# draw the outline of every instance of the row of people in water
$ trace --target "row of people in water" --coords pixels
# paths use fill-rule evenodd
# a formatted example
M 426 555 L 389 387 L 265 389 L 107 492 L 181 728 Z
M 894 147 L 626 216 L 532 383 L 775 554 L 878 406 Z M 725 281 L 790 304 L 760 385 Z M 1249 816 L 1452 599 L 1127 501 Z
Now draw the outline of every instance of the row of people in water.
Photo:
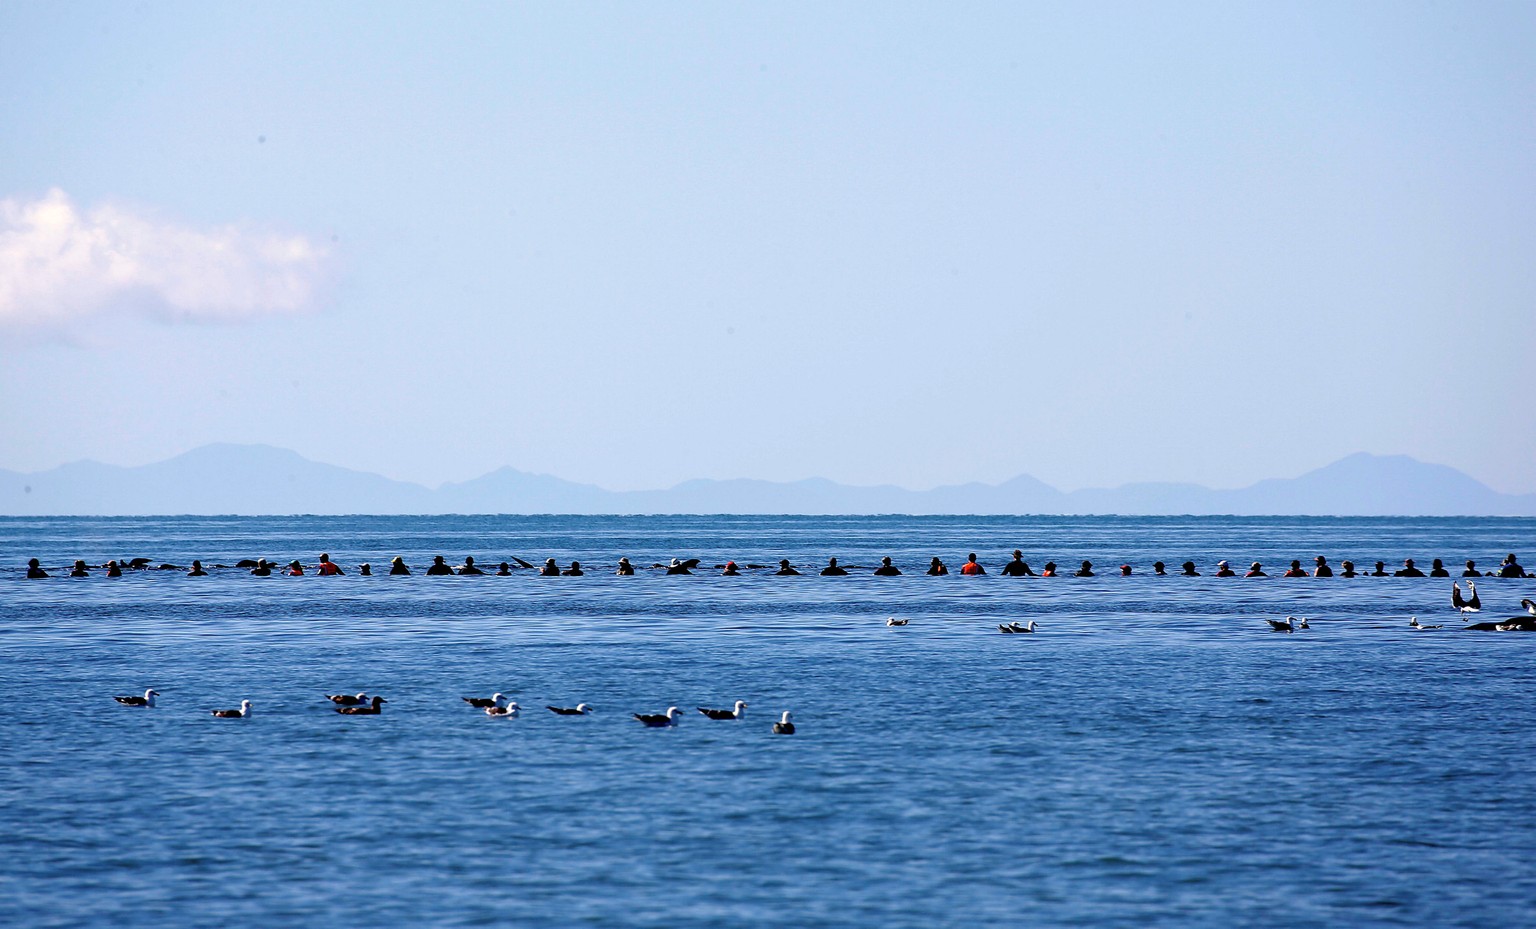
M 1417 567 L 1414 559 L 1408 557 L 1401 568 L 1388 572 L 1385 562 L 1376 561 L 1374 571 L 1357 571 L 1352 560 L 1341 561 L 1338 577 L 1451 577 L 1442 560 L 1435 558 L 1428 573 Z M 457 567 L 448 565 L 442 555 L 424 570 L 427 576 L 496 574 L 503 577 L 513 574 L 513 564 L 503 561 L 491 573 L 477 566 L 472 555 Z M 297 559 L 283 567 L 264 559 L 240 561 L 236 566 L 258 576 L 284 575 L 303 576 L 307 568 Z M 1023 559 L 1021 550 L 1013 550 L 1013 559 L 999 569 L 1002 576 L 1055 577 L 1064 574 L 1054 561 L 1047 561 L 1038 575 Z M 1531 577 L 1510 552 L 1497 571 L 1481 572 L 1472 560 L 1466 561 L 1461 577 Z M 1336 572 L 1320 554 L 1309 571 L 1294 559 L 1280 577 L 1334 577 Z M 180 570 L 179 566 L 167 564 L 153 566 L 148 559 L 134 559 L 124 562 L 110 561 L 103 565 L 109 577 L 121 576 L 125 567 L 129 570 L 149 569 Z M 551 557 L 537 571 L 540 576 L 584 576 L 586 572 L 577 560 L 563 568 Z M 651 569 L 664 569 L 668 575 L 690 575 L 700 567 L 700 559 L 671 559 L 670 564 L 652 564 Z M 323 552 L 313 570 L 319 576 L 333 576 L 348 573 Z M 988 574 L 975 552 L 956 570 L 967 577 Z M 845 576 L 851 573 L 833 556 L 818 573 L 822 576 Z M 888 555 L 872 573 L 877 576 L 898 576 L 903 574 Z M 932 577 L 951 573 L 940 557 L 933 557 L 924 574 Z M 401 556 L 393 558 L 388 575 L 412 575 Z M 618 560 L 615 573 L 620 576 L 635 575 L 636 567 L 624 556 Z M 29 561 L 28 578 L 45 578 L 50 576 L 35 557 Z M 1216 564 L 1215 577 L 1236 577 L 1239 573 L 1224 559 Z M 781 559 L 775 576 L 802 575 L 787 559 Z M 1097 577 L 1091 561 L 1084 560 L 1071 577 Z M 739 576 L 743 569 L 733 561 L 715 567 L 724 576 Z M 91 572 L 84 560 L 76 560 L 69 577 L 89 577 Z M 1241 575 L 1245 577 L 1270 577 L 1257 560 Z M 1201 577 L 1193 560 L 1182 563 L 1178 576 Z M 199 559 L 193 561 L 187 576 L 206 576 L 208 572 Z M 1154 562 L 1151 572 L 1158 577 L 1170 575 L 1164 562 Z M 1121 564 L 1117 574 L 1129 577 L 1135 572 L 1130 564 Z M 358 569 L 361 576 L 373 575 L 371 563 L 362 563 Z M 517 569 L 535 569 L 534 564 L 516 558 Z M 766 570 L 767 565 L 747 564 L 746 570 Z

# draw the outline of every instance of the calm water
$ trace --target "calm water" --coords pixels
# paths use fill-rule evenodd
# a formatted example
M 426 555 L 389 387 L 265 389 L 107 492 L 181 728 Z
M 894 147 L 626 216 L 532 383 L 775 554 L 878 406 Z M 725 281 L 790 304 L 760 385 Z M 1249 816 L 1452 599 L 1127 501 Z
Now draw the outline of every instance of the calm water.
M 0 519 L 0 926 L 1142 926 L 1536 925 L 1536 795 L 1524 777 L 1536 747 L 1536 635 L 1462 632 L 1444 579 L 1258 580 L 1149 577 L 1151 561 L 1262 561 L 1277 574 L 1292 558 L 1495 565 L 1510 550 L 1536 562 L 1536 520 L 462 517 L 458 518 Z M 995 570 L 1017 546 L 1031 563 L 1135 565 L 1133 578 L 827 578 L 612 576 L 602 569 L 624 554 L 639 566 L 690 555 L 717 562 L 874 565 L 886 553 L 914 575 L 936 554 L 954 569 L 974 550 Z M 26 582 L 20 568 L 34 555 L 52 569 L 115 557 L 231 564 L 245 556 L 312 562 L 324 550 L 354 573 L 346 578 L 254 578 L 234 569 L 196 580 L 170 571 Z M 358 561 L 382 568 L 395 553 L 419 567 L 432 560 L 579 559 L 595 572 L 584 578 L 359 578 Z M 1536 581 L 1479 581 L 1486 619 L 1513 615 Z M 362 689 L 390 699 L 379 718 L 337 717 L 321 694 Z M 501 690 L 522 703 L 522 719 L 492 721 L 457 699 Z M 677 704 L 691 713 L 676 730 L 647 731 L 628 717 Z M 157 710 L 122 709 L 109 698 L 152 687 L 164 694 Z M 744 722 L 709 722 L 692 708 L 749 701 Z M 1264 617 L 1311 616 L 1314 629 L 1292 635 L 1269 632 Z M 588 701 L 594 717 L 558 719 L 541 707 Z M 214 720 L 207 711 L 253 700 L 253 719 Z M 1036 636 L 1000 636 L 998 621 L 1037 620 Z M 793 709 L 800 733 L 775 738 L 769 723 Z M 1409 615 L 1447 628 L 1414 633 Z

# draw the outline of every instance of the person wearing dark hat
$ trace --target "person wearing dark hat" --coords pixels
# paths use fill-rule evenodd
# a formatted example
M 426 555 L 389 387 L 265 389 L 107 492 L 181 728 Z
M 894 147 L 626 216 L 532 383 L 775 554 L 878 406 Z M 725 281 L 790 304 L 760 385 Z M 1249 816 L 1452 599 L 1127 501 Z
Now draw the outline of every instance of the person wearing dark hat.
M 1015 549 L 1012 554 L 1014 558 L 1001 569 L 1002 576 L 1014 577 L 1029 576 L 1035 576 L 1029 565 L 1022 560 L 1022 551 Z
M 395 556 L 391 562 L 390 575 L 411 575 L 409 568 L 404 564 L 402 556 Z
M 775 572 L 775 576 L 798 576 L 802 573 L 792 567 L 789 559 L 781 559 L 779 563 L 779 570 Z
M 1042 572 L 1040 576 L 1043 578 L 1054 578 L 1058 576 L 1058 565 L 1053 561 L 1049 561 L 1044 564 Z
M 929 567 L 925 573 L 929 576 L 942 576 L 950 574 L 948 570 L 939 557 L 935 556 L 932 559 Z
M 1341 564 L 1342 570 L 1340 576 L 1344 578 L 1353 578 L 1357 576 L 1353 562 L 1349 560 L 1344 560 Z
M 426 574 L 429 576 L 449 576 L 454 574 L 453 569 L 446 564 L 444 556 L 439 555 L 434 557 L 433 564 L 427 569 Z
M 190 577 L 203 577 L 208 575 L 199 560 L 192 560 L 191 568 L 186 575 Z
M 1166 567 L 1164 563 L 1160 561 L 1158 561 L 1153 564 L 1154 576 L 1167 576 L 1166 571 Z
M 626 557 L 621 557 L 618 562 L 616 573 L 617 576 L 632 576 L 636 573 L 633 566 Z
M 1333 576 L 1333 572 L 1324 556 L 1318 555 L 1315 559 L 1315 567 L 1313 573 L 1313 577 L 1327 578 Z
M 1415 566 L 1414 559 L 1409 558 L 1404 560 L 1404 567 L 1394 572 L 1394 577 L 1421 578 L 1425 577 L 1424 572 Z
M 1435 558 L 1432 563 L 1432 567 L 1429 573 L 1430 577 L 1444 578 L 1450 576 L 1449 572 L 1445 567 L 1441 558 Z
M 848 572 L 844 569 L 838 566 L 836 557 L 829 558 L 828 566 L 820 572 L 821 576 L 847 576 Z
M 1252 563 L 1250 569 L 1244 576 L 1247 577 L 1268 577 L 1267 573 L 1263 572 L 1261 563 L 1256 561 Z
M 112 578 L 122 577 L 121 565 L 115 560 L 110 560 L 107 564 L 107 577 Z
M 1287 570 L 1282 576 L 1286 578 L 1304 577 L 1309 576 L 1302 568 L 1299 560 L 1293 560 Z
M 372 576 L 371 563 L 364 562 L 358 566 L 360 576 Z
M 1215 576 L 1220 577 L 1232 577 L 1236 576 L 1236 572 L 1231 569 L 1228 561 L 1223 560 L 1218 562 L 1218 570 Z
M 1375 563 L 1375 570 L 1368 575 L 1374 577 L 1385 577 L 1390 576 L 1388 572 L 1385 571 L 1385 564 L 1382 560 Z
M 540 569 L 539 576 L 544 577 L 556 577 L 560 576 L 560 569 L 554 558 L 548 558 L 544 564 Z
M 1200 577 L 1200 573 L 1196 569 L 1196 564 L 1192 561 L 1186 561 L 1181 566 L 1182 576 L 1191 577 Z
M 1094 577 L 1095 575 L 1092 569 L 1092 563 L 1085 559 L 1081 564 L 1080 569 L 1074 573 L 1073 577 Z
M 893 565 L 891 556 L 883 556 L 881 565 L 873 573 L 877 576 L 899 576 L 903 573 Z

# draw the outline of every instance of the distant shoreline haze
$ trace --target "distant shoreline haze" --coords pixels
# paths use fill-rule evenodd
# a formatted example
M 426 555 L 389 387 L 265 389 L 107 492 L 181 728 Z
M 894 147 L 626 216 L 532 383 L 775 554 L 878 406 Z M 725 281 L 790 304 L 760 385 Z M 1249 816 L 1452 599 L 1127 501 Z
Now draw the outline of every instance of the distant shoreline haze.
M 0 470 L 0 516 L 22 516 L 575 514 L 641 515 L 646 514 L 966 515 L 1536 516 L 1536 494 L 1502 494 L 1455 469 L 1402 456 L 1355 454 L 1295 478 L 1270 478 L 1240 489 L 1216 490 L 1184 483 L 1136 483 L 1114 488 L 1062 492 L 1025 474 L 996 485 L 973 483 L 916 491 L 894 486 L 849 486 L 823 479 L 780 482 L 745 479 L 688 481 L 661 490 L 615 491 L 504 467 L 469 481 L 445 484 L 436 489 L 308 460 L 293 451 L 262 445 L 210 444 L 155 464 L 127 468 L 83 460 L 32 474 Z

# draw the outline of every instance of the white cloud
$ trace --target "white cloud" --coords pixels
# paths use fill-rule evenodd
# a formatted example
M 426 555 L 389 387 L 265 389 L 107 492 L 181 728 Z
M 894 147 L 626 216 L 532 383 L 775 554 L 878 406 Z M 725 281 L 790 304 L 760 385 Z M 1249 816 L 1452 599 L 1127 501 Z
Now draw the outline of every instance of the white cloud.
M 231 225 L 202 229 L 175 225 L 107 204 L 82 212 L 65 192 L 56 188 L 40 199 L 0 199 L 0 323 L 27 328 L 57 328 L 77 318 L 105 313 L 140 313 L 180 322 L 222 322 L 305 312 L 312 308 L 327 253 L 304 237 L 262 233 Z

